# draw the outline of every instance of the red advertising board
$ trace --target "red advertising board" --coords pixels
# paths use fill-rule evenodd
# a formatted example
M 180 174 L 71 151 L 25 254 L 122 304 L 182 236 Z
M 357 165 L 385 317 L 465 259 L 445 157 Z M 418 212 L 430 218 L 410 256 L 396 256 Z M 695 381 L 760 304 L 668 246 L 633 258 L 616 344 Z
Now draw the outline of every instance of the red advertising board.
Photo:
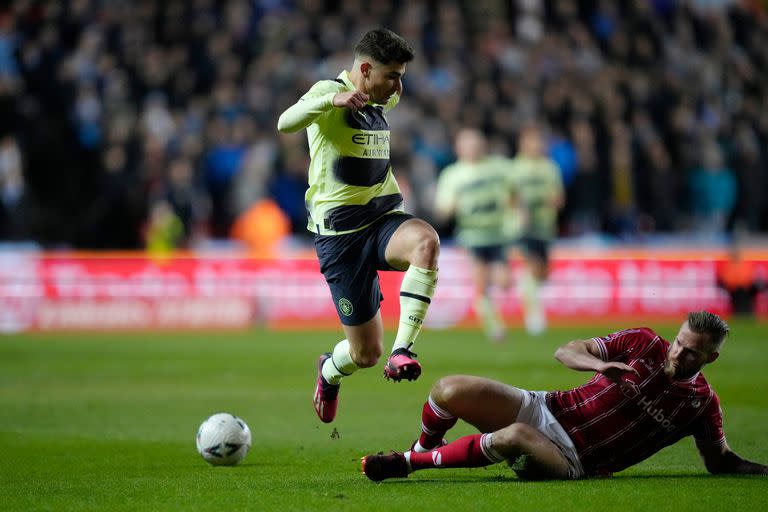
M 311 257 L 260 259 L 238 256 L 216 256 L 184 255 L 157 259 L 143 254 L 94 255 L 90 254 L 0 253 L 0 330 L 43 330 L 245 328 L 259 324 L 271 327 L 320 327 L 337 325 L 336 313 L 316 260 Z M 718 269 L 726 262 L 724 254 L 680 253 L 648 254 L 617 251 L 586 254 L 555 254 L 549 281 L 543 291 L 544 303 L 552 322 L 592 322 L 620 317 L 653 318 L 678 317 L 689 310 L 704 309 L 726 315 L 730 310 L 730 297 L 717 283 Z M 426 323 L 433 328 L 474 324 L 471 274 L 467 258 L 461 251 L 445 249 L 441 255 L 440 280 Z M 400 272 L 381 272 L 381 285 L 385 300 L 382 305 L 382 316 L 388 325 L 397 323 Z M 520 302 L 514 289 L 494 291 L 510 324 L 520 320 Z M 768 281 L 768 259 L 761 253 L 751 260 L 756 278 Z M 759 295 L 756 310 L 768 317 L 768 298 Z M 520 273 L 519 262 L 511 262 L 514 276 Z

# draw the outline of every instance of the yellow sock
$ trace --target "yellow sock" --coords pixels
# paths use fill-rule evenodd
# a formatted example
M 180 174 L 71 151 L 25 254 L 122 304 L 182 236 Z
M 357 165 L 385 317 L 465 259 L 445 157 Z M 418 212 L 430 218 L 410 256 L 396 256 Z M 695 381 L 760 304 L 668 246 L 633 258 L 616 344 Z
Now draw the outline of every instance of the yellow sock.
M 524 321 L 526 329 L 529 333 L 537 335 L 542 333 L 546 328 L 546 317 L 541 300 L 541 283 L 534 278 L 531 274 L 526 272 L 521 278 L 520 285 L 520 291 L 523 305 Z
M 493 302 L 489 296 L 485 295 L 477 296 L 474 307 L 476 312 L 481 322 L 484 330 L 487 336 L 491 337 L 498 336 L 504 328 L 504 324 Z
M 438 270 L 424 269 L 411 265 L 406 272 L 401 285 L 400 296 L 400 318 L 398 330 L 392 350 L 400 348 L 407 348 L 414 342 L 420 331 L 428 308 L 435 291 Z
M 527 312 L 536 311 L 540 309 L 540 301 L 539 294 L 540 284 L 533 276 L 530 272 L 524 272 L 520 279 L 519 286 L 520 297 L 521 297 L 523 304 L 523 309 Z

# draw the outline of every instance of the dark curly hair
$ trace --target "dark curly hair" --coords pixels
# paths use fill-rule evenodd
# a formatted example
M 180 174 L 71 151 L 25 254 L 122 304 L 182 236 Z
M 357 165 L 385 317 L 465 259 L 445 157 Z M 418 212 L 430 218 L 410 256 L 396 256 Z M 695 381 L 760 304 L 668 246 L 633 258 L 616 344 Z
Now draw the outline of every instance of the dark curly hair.
M 366 56 L 373 58 L 378 62 L 386 65 L 393 62 L 402 63 L 410 62 L 414 57 L 414 51 L 412 47 L 404 38 L 390 30 L 385 28 L 378 28 L 369 31 L 364 35 L 355 47 L 355 57 Z

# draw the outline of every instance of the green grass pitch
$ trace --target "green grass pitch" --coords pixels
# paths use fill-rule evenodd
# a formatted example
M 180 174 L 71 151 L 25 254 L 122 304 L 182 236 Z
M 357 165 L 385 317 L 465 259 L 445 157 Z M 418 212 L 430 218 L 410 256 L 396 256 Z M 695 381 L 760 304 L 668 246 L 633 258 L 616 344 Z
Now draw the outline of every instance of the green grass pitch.
M 604 334 L 626 325 L 596 328 L 554 328 L 538 339 L 513 331 L 507 344 L 493 347 L 474 331 L 425 331 L 415 347 L 426 370 L 418 382 L 394 384 L 381 379 L 381 366 L 359 373 L 344 383 L 337 421 L 329 426 L 318 422 L 311 406 L 317 355 L 333 346 L 340 334 L 332 331 L 303 332 L 80 334 L 13 335 L 0 338 L 0 511 L 173 510 L 387 511 L 534 510 L 594 511 L 601 510 L 764 510 L 768 501 L 768 477 L 715 477 L 707 475 L 689 438 L 611 479 L 570 482 L 522 482 L 503 464 L 484 469 L 423 471 L 404 479 L 375 484 L 361 476 L 359 458 L 370 452 L 406 448 L 420 431 L 420 409 L 434 379 L 454 372 L 482 375 L 530 389 L 563 389 L 586 381 L 591 375 L 567 370 L 552 359 L 555 347 L 569 340 Z M 768 464 L 768 325 L 732 320 L 732 334 L 719 361 L 704 371 L 723 400 L 727 440 L 737 454 Z M 196 452 L 194 438 L 198 426 L 210 413 L 228 411 L 245 418 L 253 433 L 253 447 L 239 467 L 211 467 Z M 664 338 L 674 336 L 678 325 L 652 325 Z M 462 423 L 449 433 L 450 439 L 473 432 Z

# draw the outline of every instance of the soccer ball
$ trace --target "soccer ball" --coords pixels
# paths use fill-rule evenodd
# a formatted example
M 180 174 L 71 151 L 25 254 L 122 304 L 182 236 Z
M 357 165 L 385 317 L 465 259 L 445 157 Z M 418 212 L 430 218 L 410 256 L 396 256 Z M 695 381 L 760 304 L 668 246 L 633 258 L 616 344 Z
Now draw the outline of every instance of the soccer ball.
M 241 418 L 228 413 L 217 413 L 206 419 L 199 427 L 196 438 L 196 443 L 198 451 L 205 461 L 216 466 L 224 465 L 229 466 L 235 465 L 242 461 L 251 446 L 251 434 L 249 428 Z

